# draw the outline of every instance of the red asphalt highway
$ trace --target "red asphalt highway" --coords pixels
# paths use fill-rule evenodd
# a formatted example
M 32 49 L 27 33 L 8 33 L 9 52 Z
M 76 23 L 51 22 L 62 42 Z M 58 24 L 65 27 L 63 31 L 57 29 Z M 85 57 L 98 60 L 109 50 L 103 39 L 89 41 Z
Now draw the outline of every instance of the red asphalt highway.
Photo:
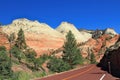
M 38 79 L 34 79 L 37 80 L 120 80 L 118 79 L 117 79 L 106 72 L 102 70 L 98 67 L 95 65 L 89 65 L 89 66 L 79 69 L 66 72 L 58 74 L 51 76 L 49 76 L 44 78 Z

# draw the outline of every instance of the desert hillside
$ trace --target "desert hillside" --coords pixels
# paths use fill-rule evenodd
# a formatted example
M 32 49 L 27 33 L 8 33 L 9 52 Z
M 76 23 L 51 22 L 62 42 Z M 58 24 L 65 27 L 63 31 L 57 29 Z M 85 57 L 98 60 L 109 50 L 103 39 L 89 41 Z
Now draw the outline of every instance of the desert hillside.
M 2 32 L 8 34 L 8 35 L 12 33 L 16 33 L 16 35 L 21 28 L 24 30 L 26 42 L 27 42 L 27 45 L 34 49 L 35 49 L 35 50 L 38 54 L 39 56 L 42 53 L 44 53 L 49 50 L 54 49 L 61 47 L 62 47 L 62 46 L 64 42 L 64 38 L 62 34 L 51 28 L 51 27 L 44 23 L 40 23 L 37 21 L 31 21 L 27 19 L 23 19 L 25 18 L 21 19 L 18 19 L 14 20 L 11 24 L 2 26 Z
M 65 41 L 65 37 L 67 33 L 67 32 L 71 30 L 73 34 L 74 34 L 76 39 L 79 44 L 80 45 L 78 45 L 81 50 L 83 56 L 86 57 L 88 56 L 88 52 L 89 54 L 92 50 L 96 56 L 96 58 L 98 61 L 104 56 L 99 54 L 104 54 L 105 50 L 111 46 L 116 42 L 118 38 L 118 34 L 112 29 L 111 28 L 107 28 L 106 30 L 94 31 L 84 30 L 80 30 L 76 29 L 76 28 L 73 24 L 66 22 L 62 22 L 56 29 L 56 30 L 52 28 L 48 25 L 44 23 L 41 23 L 37 21 L 33 21 L 23 18 L 22 19 L 18 19 L 14 20 L 11 24 L 2 26 L 1 31 L 1 44 L 8 44 L 7 38 L 2 34 L 5 34 L 10 35 L 12 33 L 16 33 L 16 35 L 21 28 L 24 30 L 26 42 L 28 46 L 29 46 L 35 50 L 37 52 L 38 56 L 44 53 L 49 53 L 54 50 L 58 50 L 58 48 L 62 48 L 63 45 Z M 98 38 L 94 39 L 95 36 L 99 37 Z
M 24 30 L 26 42 L 27 42 L 27 45 L 34 49 L 35 49 L 35 51 L 39 54 L 37 55 L 41 55 L 43 53 L 48 53 L 49 50 L 53 50 L 54 48 L 54 50 L 63 46 L 65 40 L 65 36 L 70 29 L 74 34 L 78 42 L 84 42 L 91 38 L 91 34 L 90 34 L 86 32 L 80 32 L 76 29 L 74 25 L 66 22 L 62 22 L 58 28 L 56 30 L 52 28 L 48 25 L 44 23 L 41 23 L 37 21 L 33 21 L 23 18 L 22 19 L 18 19 L 14 20 L 11 24 L 2 26 L 2 32 L 8 35 L 12 34 L 10 33 L 16 33 L 16 35 L 21 28 Z

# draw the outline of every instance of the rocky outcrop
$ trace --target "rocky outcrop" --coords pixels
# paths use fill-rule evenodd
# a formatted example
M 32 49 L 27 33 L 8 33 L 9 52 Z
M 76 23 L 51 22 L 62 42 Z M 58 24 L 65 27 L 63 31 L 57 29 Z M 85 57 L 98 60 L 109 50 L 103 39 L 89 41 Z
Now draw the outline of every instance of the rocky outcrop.
M 111 74 L 115 76 L 120 78 L 120 36 L 119 39 L 116 43 L 116 44 L 112 46 L 108 49 L 107 50 L 104 55 L 99 64 L 97 65 L 99 66 L 104 70 L 106 70 Z
M 83 57 L 85 57 L 85 58 L 89 56 L 89 53 L 90 55 L 92 51 L 94 54 L 95 54 L 97 62 L 99 62 L 103 56 L 105 51 L 106 51 L 106 49 L 115 44 L 119 37 L 118 35 L 117 35 L 113 37 L 109 36 L 111 35 L 105 34 L 101 36 L 97 39 L 92 39 L 92 38 L 87 41 L 88 42 L 82 43 L 78 45 L 81 50 Z
M 111 34 L 109 35 L 113 36 L 118 34 L 114 31 L 115 30 L 111 28 L 107 28 L 104 32 L 104 34 Z
M 75 37 L 78 42 L 84 42 L 91 38 L 93 36 L 91 34 L 84 31 L 80 31 L 80 32 L 76 29 L 74 25 L 67 22 L 63 22 L 55 29 L 64 35 L 65 37 L 66 35 L 69 31 L 73 31 L 71 32 L 73 33 Z

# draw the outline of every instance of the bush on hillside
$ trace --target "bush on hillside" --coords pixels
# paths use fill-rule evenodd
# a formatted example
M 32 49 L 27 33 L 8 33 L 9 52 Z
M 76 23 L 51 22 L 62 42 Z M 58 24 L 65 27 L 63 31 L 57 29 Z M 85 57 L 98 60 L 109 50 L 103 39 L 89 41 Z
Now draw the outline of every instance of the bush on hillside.
M 18 48 L 19 47 L 13 46 L 10 51 L 11 51 L 12 56 L 13 56 L 19 60 L 20 63 L 21 59 L 25 58 L 25 57 L 24 53 Z
M 51 59 L 48 64 L 48 67 L 51 71 L 56 72 L 61 72 L 66 71 L 72 68 L 70 66 L 67 62 L 65 62 L 61 59 L 55 58 L 55 57 Z

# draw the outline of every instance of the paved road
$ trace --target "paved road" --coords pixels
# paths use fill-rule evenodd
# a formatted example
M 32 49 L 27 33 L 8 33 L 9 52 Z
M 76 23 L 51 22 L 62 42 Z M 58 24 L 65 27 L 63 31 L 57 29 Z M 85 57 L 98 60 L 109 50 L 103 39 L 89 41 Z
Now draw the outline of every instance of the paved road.
M 109 74 L 107 72 L 103 71 L 98 67 L 95 65 L 89 65 L 89 66 L 79 69 L 67 72 L 66 72 L 52 76 L 46 77 L 47 78 L 35 79 L 38 80 L 119 80 L 113 77 Z

